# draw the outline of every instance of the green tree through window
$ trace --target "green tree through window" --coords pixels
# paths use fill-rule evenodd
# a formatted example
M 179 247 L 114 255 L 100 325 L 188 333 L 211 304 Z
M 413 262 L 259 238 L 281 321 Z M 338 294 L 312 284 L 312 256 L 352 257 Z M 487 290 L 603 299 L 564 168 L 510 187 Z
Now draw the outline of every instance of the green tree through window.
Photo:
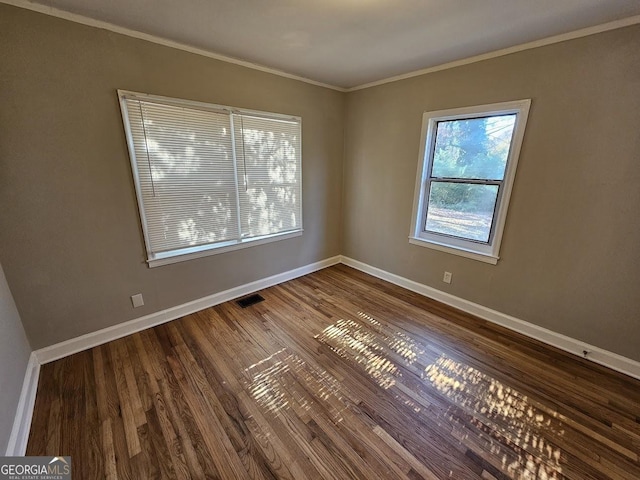
M 431 175 L 433 179 L 430 187 L 426 224 L 427 231 L 460 237 L 482 242 L 488 242 L 491 230 L 493 214 L 499 192 L 499 184 L 486 184 L 487 181 L 503 181 L 516 118 L 514 114 L 469 119 L 442 121 L 437 124 Z M 467 179 L 475 183 L 461 181 Z
M 465 256 L 489 263 L 496 263 L 505 222 L 507 209 L 530 104 L 530 100 L 516 101 L 424 113 L 419 163 L 410 239 L 411 243 Z

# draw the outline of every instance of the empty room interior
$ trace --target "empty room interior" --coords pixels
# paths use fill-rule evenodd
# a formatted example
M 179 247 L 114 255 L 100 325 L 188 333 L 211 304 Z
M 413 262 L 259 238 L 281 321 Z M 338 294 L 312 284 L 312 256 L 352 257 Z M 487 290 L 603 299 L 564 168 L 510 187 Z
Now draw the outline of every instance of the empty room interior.
M 61 457 L 76 479 L 640 479 L 640 4 L 635 0 L 570 0 L 540 1 L 349 0 L 320 2 L 80 0 L 0 0 L 0 449 L 6 456 Z

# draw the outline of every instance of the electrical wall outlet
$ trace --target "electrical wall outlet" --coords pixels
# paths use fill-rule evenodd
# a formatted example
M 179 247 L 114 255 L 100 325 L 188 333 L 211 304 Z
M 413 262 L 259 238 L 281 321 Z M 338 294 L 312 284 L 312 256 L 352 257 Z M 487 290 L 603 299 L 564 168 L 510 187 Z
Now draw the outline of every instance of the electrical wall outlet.
M 452 273 L 450 272 L 446 272 L 445 270 L 443 277 L 443 282 L 449 284 L 452 282 Z
M 144 302 L 142 294 L 137 294 L 130 297 L 134 308 L 136 308 L 140 307 L 144 305 Z

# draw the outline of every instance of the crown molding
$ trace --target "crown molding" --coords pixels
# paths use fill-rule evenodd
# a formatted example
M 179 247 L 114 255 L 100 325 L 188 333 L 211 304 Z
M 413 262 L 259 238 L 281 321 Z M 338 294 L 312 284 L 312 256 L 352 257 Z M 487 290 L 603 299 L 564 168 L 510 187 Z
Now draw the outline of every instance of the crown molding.
M 1 3 L 26 9 L 74 22 L 162 45 L 233 64 L 341 92 L 352 92 L 453 68 L 536 48 L 596 34 L 633 25 L 640 24 L 640 15 L 633 16 L 533 41 L 502 49 L 393 76 L 347 88 L 332 85 L 265 66 L 174 41 L 161 37 L 118 26 L 111 23 L 98 20 L 27 0 L 0 0 Z
M 45 5 L 25 0 L 0 0 L 1 3 L 37 12 L 88 26 L 106 30 L 116 33 L 184 51 L 233 64 L 309 84 L 346 93 L 347 89 L 317 81 L 276 69 L 192 46 L 157 36 L 141 32 L 81 15 L 72 13 Z
M 515 53 L 536 48 L 596 34 L 633 25 L 640 24 L 640 14 L 622 19 L 573 31 L 506 48 L 458 60 L 390 77 L 356 86 L 346 89 L 347 92 L 351 92 L 369 88 L 406 79 L 431 73 L 474 63 Z

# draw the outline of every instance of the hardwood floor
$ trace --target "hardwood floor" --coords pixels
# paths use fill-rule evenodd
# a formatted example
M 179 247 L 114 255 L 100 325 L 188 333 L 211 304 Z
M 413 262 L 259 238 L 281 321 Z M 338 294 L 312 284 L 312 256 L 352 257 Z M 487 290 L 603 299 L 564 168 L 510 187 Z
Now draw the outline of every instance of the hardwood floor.
M 640 479 L 640 382 L 556 350 L 357 271 L 341 264 L 260 292 L 266 301 L 242 310 L 233 301 L 42 366 L 27 455 L 72 455 L 75 479 L 221 478 L 226 479 L 475 479 Z

